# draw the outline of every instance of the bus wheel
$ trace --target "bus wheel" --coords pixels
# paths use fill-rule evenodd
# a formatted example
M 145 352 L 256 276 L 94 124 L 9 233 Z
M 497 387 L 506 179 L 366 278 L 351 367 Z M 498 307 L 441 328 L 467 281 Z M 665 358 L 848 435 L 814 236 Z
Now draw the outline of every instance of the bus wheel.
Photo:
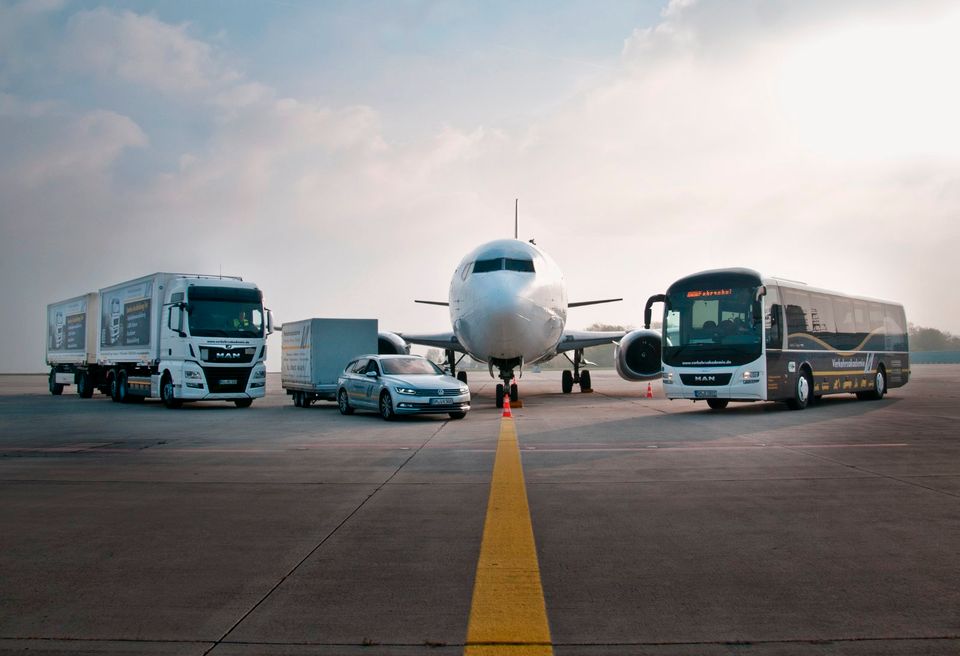
M 875 379 L 875 388 L 873 391 L 869 392 L 867 398 L 875 400 L 879 400 L 882 399 L 887 389 L 885 371 L 882 366 L 878 368 Z
M 712 398 L 706 400 L 709 407 L 713 410 L 721 410 L 727 407 L 729 403 L 729 399 L 718 399 Z
M 806 369 L 802 369 L 795 381 L 793 397 L 787 400 L 788 407 L 793 410 L 801 410 L 807 407 L 810 402 L 812 390 L 812 379 L 810 374 Z

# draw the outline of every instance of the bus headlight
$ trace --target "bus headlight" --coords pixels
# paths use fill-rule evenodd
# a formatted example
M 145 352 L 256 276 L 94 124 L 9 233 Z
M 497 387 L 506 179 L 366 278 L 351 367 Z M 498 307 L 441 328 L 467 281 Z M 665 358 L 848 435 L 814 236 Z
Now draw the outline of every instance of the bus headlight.
M 759 382 L 761 373 L 758 371 L 744 371 L 743 374 L 743 378 L 742 382 L 745 384 L 755 383 Z
M 674 376 L 672 371 L 664 371 L 662 375 L 662 384 L 670 385 L 673 384 Z

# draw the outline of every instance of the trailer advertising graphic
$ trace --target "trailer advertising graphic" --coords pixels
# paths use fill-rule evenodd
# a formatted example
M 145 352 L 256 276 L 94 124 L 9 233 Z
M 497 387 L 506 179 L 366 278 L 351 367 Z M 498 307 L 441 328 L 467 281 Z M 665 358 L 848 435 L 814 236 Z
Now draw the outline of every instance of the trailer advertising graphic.
M 86 315 L 87 305 L 85 300 L 79 300 L 68 303 L 52 306 L 48 310 L 48 351 L 83 351 L 85 347 L 86 327 Z
M 101 347 L 138 346 L 149 344 L 151 327 L 151 304 L 152 282 L 142 282 L 107 292 L 102 294 L 101 329 Z

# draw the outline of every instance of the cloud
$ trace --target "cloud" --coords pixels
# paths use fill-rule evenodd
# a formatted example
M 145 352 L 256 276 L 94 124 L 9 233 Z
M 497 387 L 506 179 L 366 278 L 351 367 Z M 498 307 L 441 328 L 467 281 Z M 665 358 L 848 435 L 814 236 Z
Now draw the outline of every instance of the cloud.
M 189 36 L 187 25 L 169 25 L 153 16 L 136 14 L 130 11 L 117 12 L 102 8 L 80 12 L 72 16 L 67 27 L 63 49 L 63 62 L 67 69 L 96 75 L 102 78 L 116 78 L 144 87 L 171 94 L 186 94 L 209 89 L 235 80 L 238 76 L 218 60 L 213 49 L 209 44 Z

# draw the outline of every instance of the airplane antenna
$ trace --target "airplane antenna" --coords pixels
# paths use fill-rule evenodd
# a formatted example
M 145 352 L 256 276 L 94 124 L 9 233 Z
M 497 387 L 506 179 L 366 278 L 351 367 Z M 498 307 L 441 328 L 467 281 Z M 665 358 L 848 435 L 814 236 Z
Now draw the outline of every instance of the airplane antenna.
M 518 239 L 518 199 L 515 199 L 515 239 Z

